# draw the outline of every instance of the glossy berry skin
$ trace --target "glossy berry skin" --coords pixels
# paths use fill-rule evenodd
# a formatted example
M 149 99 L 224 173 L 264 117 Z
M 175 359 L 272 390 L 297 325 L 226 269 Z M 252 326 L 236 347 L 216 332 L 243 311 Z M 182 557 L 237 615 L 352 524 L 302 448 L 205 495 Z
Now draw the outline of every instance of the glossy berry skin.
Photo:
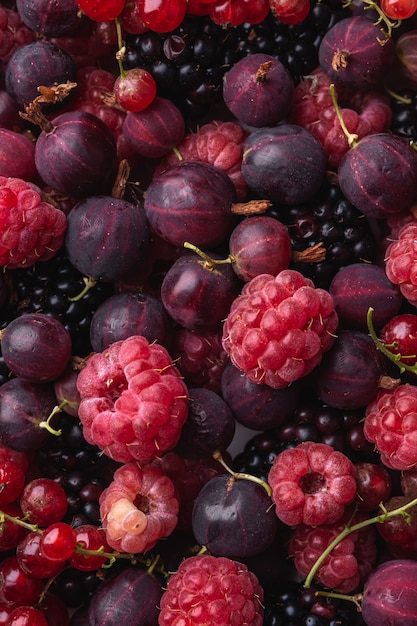
M 358 15 L 338 21 L 323 37 L 319 50 L 319 63 L 322 69 L 335 84 L 344 86 L 353 89 L 363 89 L 382 82 L 387 71 L 394 61 L 394 42 L 392 38 L 387 38 L 382 46 L 380 42 L 381 36 L 379 25 L 374 24 L 368 17 Z
M 258 197 L 276 202 L 291 205 L 307 201 L 318 191 L 325 178 L 326 159 L 324 151 L 319 141 L 308 131 L 297 125 L 284 123 L 272 128 L 261 128 L 254 131 L 250 134 L 245 143 L 242 164 L 242 173 L 249 187 Z
M 393 20 L 402 20 L 407 19 L 413 16 L 417 10 L 417 4 L 416 0 L 381 0 L 381 8 L 387 17 Z
M 225 172 L 206 163 L 184 161 L 154 177 L 147 190 L 144 202 L 145 211 L 152 231 L 162 238 L 175 246 L 182 246 L 187 241 L 204 250 L 214 248 L 227 240 L 237 222 L 232 212 L 232 205 L 235 200 L 235 188 Z
M 393 318 L 399 312 L 403 302 L 402 295 L 398 287 L 389 280 L 384 269 L 377 265 L 362 263 L 356 263 L 345 266 L 337 272 L 329 286 L 329 292 L 332 297 L 341 327 L 367 332 L 367 313 L 370 306 L 374 311 L 372 319 L 375 328 L 379 329 Z
M 307 0 L 269 0 L 270 7 L 272 12 L 278 19 L 280 21 L 285 24 L 298 24 L 304 20 L 308 15 L 310 11 L 310 2 Z
M 21 606 L 12 610 L 8 618 L 7 622 L 7 626 L 48 626 L 48 622 L 46 618 L 43 613 L 39 610 L 33 607 L 29 606 Z
M 16 6 L 17 10 L 22 20 L 33 32 L 37 32 L 50 37 L 62 37 L 69 33 L 76 32 L 78 27 L 82 23 L 78 14 L 78 7 L 75 0 L 55 0 L 54 4 L 46 0 L 16 0 Z
M 234 298 L 238 292 L 238 282 L 230 264 L 217 265 L 201 258 L 198 254 L 192 253 L 180 256 L 167 271 L 161 286 L 161 300 L 170 317 L 183 327 L 191 330 L 220 328 L 222 321 L 227 315 Z M 216 259 L 217 255 L 213 254 L 211 258 Z
M 24 470 L 17 462 L 10 459 L 4 459 L 0 461 L 0 483 L 1 487 L 0 494 L 0 506 L 12 503 L 19 498 L 25 484 L 26 479 Z
M 417 152 L 401 138 L 389 133 L 377 133 L 363 138 L 352 148 L 345 155 L 338 168 L 338 177 L 340 188 L 348 200 L 369 218 L 384 218 L 408 210 L 416 197 L 417 175 Z
M 2 354 L 7 365 L 14 374 L 31 383 L 40 383 L 53 381 L 63 373 L 70 359 L 72 350 L 72 342 L 69 333 L 58 320 L 43 314 L 26 314 L 11 321 L 6 328 L 2 336 Z
M 361 607 L 363 619 L 368 626 L 378 626 L 388 619 L 393 626 L 415 626 L 417 619 L 417 589 L 416 585 L 417 579 L 417 564 L 416 560 L 399 559 L 397 560 L 389 560 L 376 568 L 371 574 L 366 582 Z
M 401 355 L 400 363 L 412 366 L 417 362 L 417 315 L 410 313 L 401 313 L 388 320 L 381 330 L 379 335 L 380 339 L 391 353 Z
M 35 532 L 29 532 L 26 536 L 18 545 L 16 549 L 16 556 L 20 567 L 25 573 L 34 578 L 44 580 L 57 575 L 61 572 L 64 566 L 64 562 L 46 558 L 40 549 L 41 535 Z
M 337 522 L 342 518 L 346 507 L 353 500 L 356 490 L 356 483 L 353 464 L 346 456 L 325 444 L 309 442 L 299 444 L 293 449 L 284 450 L 276 457 L 268 476 L 268 481 L 272 488 L 272 498 L 275 503 L 275 510 L 278 517 L 286 524 L 292 526 L 303 523 L 308 526 L 315 526 Z
M 226 106 L 241 123 L 254 127 L 274 126 L 285 119 L 289 112 L 291 107 L 294 88 L 294 83 L 290 73 L 281 62 L 269 55 L 256 53 L 243 58 L 235 63 L 225 75 L 223 87 L 223 96 Z
M 291 258 L 291 240 L 287 227 L 278 220 L 267 216 L 254 216 L 239 223 L 234 229 L 229 240 L 229 250 L 233 263 L 233 269 L 239 278 L 247 282 L 259 274 L 268 273 L 276 275 L 281 271 L 288 268 Z
M 127 71 L 125 76 L 121 76 L 117 77 L 113 87 L 113 91 L 116 97 L 118 104 L 127 111 L 138 112 L 146 109 L 152 102 L 156 96 L 157 90 L 156 83 L 152 75 L 142 68 L 133 68 Z
M 171 31 L 178 27 L 184 19 L 186 12 L 186 0 L 163 0 L 157 3 L 150 3 L 143 0 L 138 0 L 138 15 L 140 19 L 147 28 L 155 32 L 163 33 Z
M 76 545 L 76 536 L 75 531 L 70 525 L 63 522 L 57 522 L 49 526 L 43 531 L 40 542 L 40 552 L 48 559 L 62 563 L 66 561 L 74 552 Z
M 0 564 L 0 602 L 4 602 L 9 604 L 22 605 L 33 605 L 38 601 L 43 589 L 43 581 L 32 577 L 25 573 L 19 566 L 16 555 L 12 555 L 5 558 Z
M 105 191 L 110 182 L 110 177 L 114 172 L 114 168 L 116 157 L 116 142 L 108 126 L 100 119 L 91 113 L 71 110 L 53 118 L 50 124 L 40 134 L 35 145 L 35 163 L 39 174 L 45 183 L 60 193 L 74 197 L 81 197 Z
M 78 203 L 71 211 L 67 219 L 68 223 L 65 239 L 65 246 L 68 258 L 74 267 L 83 274 L 105 282 L 113 282 L 122 279 L 139 267 L 146 259 L 150 244 L 150 231 L 142 206 L 134 204 L 126 200 L 100 195 L 86 198 Z
M 122 12 L 125 5 L 125 0 L 77 0 L 78 7 L 91 19 L 100 22 L 105 22 L 110 21 L 118 17 Z
M 152 626 L 156 624 L 159 612 L 158 608 L 162 593 L 162 587 L 158 579 L 141 567 L 130 565 L 113 577 L 109 578 L 94 594 L 88 606 L 88 624 L 117 624 L 121 626 L 132 626 L 132 622 L 138 626 Z
M 49 41 L 40 40 L 19 47 L 13 54 L 7 65 L 5 73 L 5 82 L 6 90 L 15 101 L 20 109 L 31 102 L 39 95 L 38 86 L 43 85 L 48 86 L 65 83 L 69 81 L 73 83 L 76 79 L 76 66 L 74 60 L 64 49 Z M 46 110 L 45 105 L 41 105 Z M 24 76 L 25 80 L 20 79 Z
M 192 529 L 198 543 L 207 547 L 212 555 L 234 558 L 242 558 L 259 554 L 269 547 L 275 537 L 278 526 L 270 497 L 262 486 L 250 480 L 236 478 L 226 474 L 214 477 L 201 489 L 194 503 L 192 518 Z M 251 501 L 251 507 L 246 506 Z
M 102 550 L 107 552 L 111 551 L 105 539 L 105 533 L 102 529 L 92 525 L 85 524 L 75 527 L 76 543 L 84 549 L 90 551 L 95 551 Z M 108 557 L 104 557 L 94 554 L 84 554 L 76 550 L 69 558 L 69 564 L 76 569 L 82 571 L 96 571 L 106 563 Z
M 392 486 L 392 482 L 390 474 L 382 465 L 368 462 L 359 462 L 354 465 L 357 488 L 356 498 L 360 509 L 368 511 L 377 510 L 381 502 L 386 503 L 391 494 Z
M 20 498 L 20 504 L 23 514 L 29 517 L 31 523 L 35 524 L 41 527 L 46 527 L 62 520 L 67 512 L 68 508 L 68 503 L 66 494 L 62 486 L 58 483 L 50 478 L 36 478 L 26 483 Z

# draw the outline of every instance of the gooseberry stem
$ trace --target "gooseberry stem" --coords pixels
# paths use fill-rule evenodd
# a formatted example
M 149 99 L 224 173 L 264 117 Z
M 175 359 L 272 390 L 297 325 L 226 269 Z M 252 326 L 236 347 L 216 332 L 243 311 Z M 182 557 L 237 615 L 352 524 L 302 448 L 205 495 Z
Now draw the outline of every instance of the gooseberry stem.
M 376 523 L 383 523 L 388 519 L 397 515 L 407 516 L 406 511 L 416 505 L 417 505 L 417 497 L 406 504 L 388 512 L 382 504 L 380 506 L 382 513 L 376 516 L 369 518 L 351 526 L 347 525 L 345 527 L 340 533 L 327 547 L 313 565 L 304 583 L 304 588 L 309 588 L 319 568 L 327 557 L 342 540 L 350 534 Z
M 226 471 L 230 474 L 236 479 L 240 479 L 249 480 L 258 484 L 265 490 L 269 497 L 272 495 L 272 490 L 268 483 L 258 477 L 251 474 L 240 472 L 236 472 L 230 468 L 224 460 L 220 451 L 217 450 L 212 454 L 213 458 L 219 462 Z
M 350 133 L 347 128 L 345 123 L 337 100 L 335 86 L 333 82 L 329 87 L 330 94 L 332 101 L 338 120 L 343 131 L 347 139 L 349 147 L 354 147 L 358 140 L 358 134 Z

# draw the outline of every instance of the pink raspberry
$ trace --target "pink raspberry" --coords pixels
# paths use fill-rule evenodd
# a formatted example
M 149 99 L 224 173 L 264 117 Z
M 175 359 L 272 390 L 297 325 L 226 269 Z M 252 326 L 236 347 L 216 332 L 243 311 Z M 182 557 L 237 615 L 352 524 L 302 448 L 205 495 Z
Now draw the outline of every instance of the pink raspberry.
M 31 29 L 27 26 L 23 22 L 18 11 L 5 7 L 0 7 L 0 61 L 7 63 L 17 48 L 34 41 L 35 36 Z
M 397 240 L 393 242 L 387 247 L 385 255 L 385 271 L 390 281 L 398 286 L 402 294 L 413 306 L 417 306 L 417 221 L 414 220 L 404 225 L 399 231 Z
M 67 225 L 66 216 L 62 211 L 43 201 L 40 190 L 36 185 L 24 181 L 18 178 L 9 178 L 0 176 L 0 265 L 12 269 L 31 266 L 38 261 L 45 261 L 51 259 L 63 244 Z
M 369 526 L 351 533 L 346 537 L 334 548 L 319 567 L 315 578 L 318 583 L 340 593 L 349 593 L 365 582 L 371 572 L 376 561 L 377 554 L 375 529 Z M 339 536 L 347 524 L 352 525 L 363 520 L 359 513 L 352 517 L 352 511 L 349 509 L 338 523 L 313 528 L 302 524 L 295 529 L 289 544 L 289 554 L 294 557 L 294 564 L 297 570 L 302 576 L 306 577 L 317 560 L 334 539 Z
M 331 98 L 330 87 L 331 82 L 321 68 L 317 68 L 299 84 L 295 87 L 292 114 L 292 121 L 310 131 L 322 144 L 328 157 L 328 165 L 336 171 L 344 155 L 350 148 L 347 138 L 339 122 L 334 105 Z M 364 92 L 345 93 L 339 88 L 337 96 L 343 119 L 349 132 L 357 134 L 359 139 L 371 134 L 387 130 L 391 122 L 392 112 L 390 105 L 389 97 L 384 93 L 375 89 Z
M 177 147 L 176 151 L 170 152 L 157 167 L 158 172 L 178 163 L 179 155 L 182 160 L 206 162 L 224 171 L 228 175 L 235 187 L 238 200 L 242 201 L 247 197 L 248 187 L 241 170 L 241 164 L 243 153 L 243 146 L 248 134 L 240 125 L 232 121 L 218 121 L 214 120 L 199 127 L 198 132 L 186 134 L 183 140 Z
M 178 569 L 169 579 L 166 590 L 162 595 L 158 622 L 159 626 L 188 626 L 200 624 L 206 626 L 262 626 L 263 618 L 263 602 L 264 592 L 256 576 L 243 564 L 224 557 L 216 557 L 209 555 L 191 556 L 183 560 Z
M 364 436 L 375 445 L 381 456 L 381 460 L 387 467 L 398 470 L 408 470 L 417 465 L 417 387 L 409 384 L 403 384 L 392 390 L 381 390 L 375 399 L 366 407 L 364 426 Z
M 143 336 L 135 335 L 123 340 L 111 344 L 108 349 L 89 358 L 85 368 L 78 374 L 77 385 L 81 399 L 79 407 L 79 418 L 82 423 L 84 436 L 87 441 L 98 446 L 109 456 L 117 461 L 124 463 L 134 460 L 144 463 L 150 461 L 176 445 L 188 413 L 188 390 L 166 349 L 157 343 L 150 344 Z
M 335 523 L 341 519 L 348 504 L 354 499 L 356 491 L 356 483 L 354 467 L 351 461 L 342 453 L 323 443 L 303 442 L 294 448 L 285 450 L 276 457 L 268 476 L 268 482 L 272 489 L 272 498 L 275 504 L 276 514 L 282 522 L 290 526 L 294 526 L 302 523 L 308 526 L 315 526 Z
M 175 495 L 175 489 L 171 479 L 166 476 L 160 467 L 150 464 L 141 467 L 135 462 L 130 462 L 120 467 L 115 471 L 113 480 L 107 488 L 101 493 L 99 501 L 102 524 L 106 534 L 106 540 L 110 547 L 121 552 L 142 553 L 152 549 L 160 538 L 169 536 L 177 526 L 178 501 Z
M 240 295 L 234 300 L 223 328 L 223 345 L 235 366 L 246 374 L 249 379 L 255 383 L 268 385 L 273 388 L 282 388 L 310 373 L 321 360 L 323 352 L 330 349 L 335 339 L 334 332 L 339 324 L 331 296 L 326 290 L 314 287 L 314 283 L 296 270 L 282 270 L 277 276 L 262 273 L 245 284 Z

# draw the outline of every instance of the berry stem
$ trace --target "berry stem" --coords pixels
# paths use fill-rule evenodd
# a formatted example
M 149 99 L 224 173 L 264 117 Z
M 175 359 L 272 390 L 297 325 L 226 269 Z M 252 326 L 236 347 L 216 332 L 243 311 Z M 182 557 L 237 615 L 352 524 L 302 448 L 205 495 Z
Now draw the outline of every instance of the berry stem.
M 382 39 L 378 39 L 379 43 L 383 45 L 391 38 L 393 29 L 397 28 L 401 25 L 402 21 L 400 20 L 395 21 L 391 21 L 381 8 L 378 3 L 373 0 L 362 0 L 363 3 L 366 4 L 365 10 L 372 9 L 378 14 L 378 19 L 374 24 L 376 26 L 381 24 L 385 25 L 386 29 L 382 28 L 380 29 L 385 38 Z
M 62 410 L 68 403 L 68 401 L 64 399 L 60 404 L 55 406 L 46 420 L 40 422 L 39 425 L 40 428 L 44 428 L 53 435 L 58 436 L 62 435 L 62 430 L 60 429 L 57 430 L 52 427 L 50 423 L 53 417 L 62 411 Z
M 213 269 L 217 265 L 229 264 L 233 262 L 231 255 L 224 259 L 214 259 L 212 258 L 200 249 L 193 244 L 187 241 L 183 244 L 185 248 L 192 250 L 195 253 L 199 255 L 205 262 L 205 267 L 208 269 Z
M 329 85 L 329 89 L 333 105 L 335 109 L 336 115 L 343 131 L 348 141 L 349 147 L 354 147 L 357 143 L 358 139 L 358 135 L 353 133 L 349 132 L 344 121 L 337 99 L 335 87 L 334 83 Z
M 375 344 L 378 349 L 390 360 L 396 364 L 400 371 L 400 373 L 404 373 L 406 371 L 411 373 L 417 376 L 417 363 L 411 366 L 411 365 L 404 364 L 402 360 L 406 358 L 413 358 L 414 355 L 408 355 L 404 356 L 400 354 L 394 353 L 389 350 L 387 345 L 380 341 L 376 334 L 373 324 L 372 317 L 374 309 L 369 306 L 367 314 L 367 324 L 369 333 Z
M 89 290 L 90 289 L 95 286 L 97 281 L 93 277 L 89 276 L 91 277 L 84 277 L 83 279 L 85 286 L 80 293 L 73 297 L 68 297 L 69 302 L 75 302 L 81 300 L 82 298 Z
M 227 465 L 222 456 L 221 452 L 217 450 L 212 454 L 213 458 L 219 462 L 226 470 L 229 473 L 236 479 L 240 479 L 249 480 L 258 484 L 265 490 L 269 497 L 272 495 L 272 490 L 268 483 L 256 476 L 250 474 L 239 472 L 235 472 Z
M 370 525 L 377 523 L 382 523 L 386 520 L 397 515 L 401 515 L 407 519 L 409 514 L 406 511 L 416 505 L 417 505 L 417 497 L 406 504 L 388 512 L 382 504 L 379 505 L 383 513 L 353 525 L 352 526 L 346 525 L 339 535 L 330 543 L 313 565 L 304 583 L 304 588 L 309 588 L 318 570 L 326 558 L 341 541 L 350 534 Z
M 116 54 L 116 58 L 118 62 L 119 70 L 121 78 L 126 78 L 127 73 L 123 66 L 123 60 L 125 56 L 126 50 L 125 44 L 123 40 L 122 33 L 121 24 L 119 18 L 115 18 L 115 23 L 117 35 L 118 45 L 118 50 Z

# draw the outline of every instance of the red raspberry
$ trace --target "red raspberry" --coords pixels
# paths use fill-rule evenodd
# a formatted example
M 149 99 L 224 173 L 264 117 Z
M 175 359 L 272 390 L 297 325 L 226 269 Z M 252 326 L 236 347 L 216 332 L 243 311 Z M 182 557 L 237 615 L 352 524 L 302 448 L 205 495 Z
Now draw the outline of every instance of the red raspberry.
M 45 261 L 51 259 L 61 247 L 64 240 L 67 224 L 66 216 L 62 211 L 43 201 L 40 190 L 36 185 L 24 181 L 18 178 L 9 178 L 0 176 L 0 265 L 12 269 L 31 266 L 38 261 Z
M 120 467 L 115 471 L 113 480 L 107 488 L 101 493 L 99 501 L 102 524 L 106 534 L 106 539 L 109 546 L 118 551 L 132 553 L 142 553 L 152 549 L 160 538 L 170 536 L 177 524 L 178 504 L 173 483 L 169 477 L 165 475 L 161 468 L 151 464 L 141 467 L 135 462 L 130 462 Z
M 377 554 L 375 529 L 369 526 L 351 533 L 341 541 L 326 558 L 318 569 L 315 579 L 318 583 L 340 593 L 349 593 L 365 582 L 371 572 L 376 561 Z M 351 526 L 363 520 L 362 514 L 357 514 L 353 517 L 350 508 L 339 523 L 314 528 L 302 524 L 295 529 L 289 544 L 289 554 L 293 556 L 295 567 L 302 576 L 306 577 L 317 560 L 329 545 L 345 528 L 347 523 Z
M 367 439 L 374 443 L 381 456 L 381 461 L 389 468 L 400 470 L 408 470 L 417 465 L 417 414 L 416 410 L 417 396 L 417 387 L 409 384 L 403 384 L 392 390 L 380 390 L 376 398 L 366 407 L 364 426 L 364 434 Z
M 241 164 L 243 153 L 243 147 L 248 134 L 238 123 L 230 121 L 212 121 L 201 126 L 197 132 L 186 134 L 182 142 L 178 145 L 176 150 L 169 153 L 157 167 L 158 172 L 178 163 L 179 155 L 182 160 L 206 162 L 224 171 L 228 175 L 235 187 L 238 200 L 242 201 L 247 197 L 248 187 L 241 170 Z
M 216 557 L 209 555 L 187 557 L 168 581 L 167 588 L 162 596 L 160 606 L 161 610 L 158 621 L 159 626 L 186 626 L 200 624 L 206 626 L 261 626 L 263 621 L 263 608 L 262 604 L 264 593 L 256 576 L 243 564 L 224 557 Z
M 321 69 L 317 68 L 295 88 L 292 115 L 292 121 L 310 131 L 322 144 L 328 157 L 328 165 L 336 171 L 344 155 L 349 149 L 348 139 L 342 129 L 331 98 L 330 87 L 331 81 Z M 338 99 L 342 117 L 349 132 L 357 134 L 359 139 L 371 134 L 387 130 L 391 122 L 392 114 L 389 97 L 381 91 L 374 90 L 363 92 L 344 93 L 339 88 Z
M 150 344 L 143 336 L 135 335 L 123 340 L 111 344 L 108 349 L 89 358 L 85 367 L 78 375 L 77 386 L 81 399 L 79 407 L 79 417 L 83 425 L 83 433 L 87 442 L 97 445 L 109 456 L 117 461 L 124 463 L 135 460 L 145 463 L 150 461 L 176 445 L 188 413 L 188 390 L 166 349 L 157 343 Z
M 417 221 L 413 220 L 402 227 L 399 231 L 397 240 L 393 242 L 387 247 L 385 255 L 385 271 L 390 281 L 398 286 L 402 294 L 413 306 L 417 306 Z
M 206 388 L 219 393 L 221 388 L 221 376 L 226 366 L 229 362 L 229 358 L 222 346 L 222 333 L 216 330 L 191 330 L 183 328 L 179 328 L 174 331 L 170 350 L 172 357 L 181 373 L 189 386 Z
M 354 467 L 350 460 L 342 453 L 323 443 L 303 442 L 294 448 L 285 450 L 276 457 L 268 476 L 268 482 L 272 489 L 272 498 L 275 504 L 277 515 L 281 521 L 290 526 L 294 526 L 302 523 L 309 526 L 317 526 L 323 524 L 333 524 L 341 519 L 347 505 L 354 499 L 356 491 L 356 483 Z
M 34 41 L 35 37 L 30 28 L 23 23 L 18 12 L 9 8 L 0 6 L 0 61 L 7 63 L 14 52 L 18 48 Z
M 335 338 L 333 334 L 339 323 L 330 294 L 324 289 L 314 287 L 314 283 L 296 270 L 282 270 L 276 277 L 268 274 L 259 275 L 244 285 L 241 294 L 234 300 L 223 328 L 223 345 L 235 366 L 246 374 L 252 382 L 267 385 L 274 388 L 282 388 L 310 373 L 320 361 L 323 352 L 331 348 Z

